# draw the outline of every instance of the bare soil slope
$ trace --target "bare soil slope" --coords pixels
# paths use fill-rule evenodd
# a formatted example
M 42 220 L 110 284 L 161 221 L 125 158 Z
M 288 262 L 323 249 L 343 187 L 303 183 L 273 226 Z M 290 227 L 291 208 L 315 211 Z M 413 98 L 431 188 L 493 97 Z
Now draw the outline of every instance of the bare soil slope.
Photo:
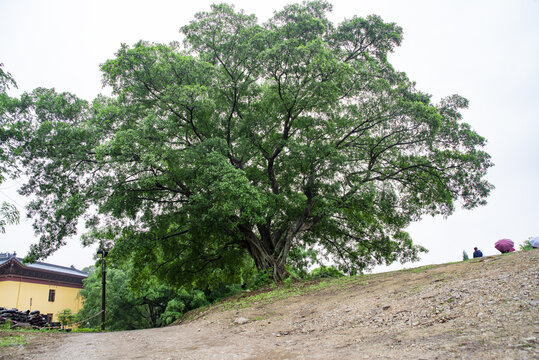
M 50 334 L 34 334 L 27 346 L 10 349 L 0 357 L 8 359 L 275 359 L 538 359 L 539 249 L 450 264 L 308 284 L 281 289 L 272 293 L 246 294 L 197 313 L 192 320 L 166 328 L 108 333 Z

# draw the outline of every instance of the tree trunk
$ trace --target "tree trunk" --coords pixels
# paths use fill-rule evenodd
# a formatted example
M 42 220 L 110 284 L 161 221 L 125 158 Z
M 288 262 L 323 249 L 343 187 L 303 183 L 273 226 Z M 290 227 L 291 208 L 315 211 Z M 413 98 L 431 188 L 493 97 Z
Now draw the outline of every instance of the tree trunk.
M 260 239 L 252 230 L 248 225 L 240 225 L 240 228 L 245 236 L 245 245 L 254 261 L 256 266 L 259 271 L 268 271 L 272 278 L 276 281 L 282 281 L 288 277 L 289 275 L 286 269 L 286 259 L 289 251 L 278 251 L 275 245 L 270 239 L 266 239 L 265 236 L 261 236 L 265 239 Z M 290 249 L 287 245 L 286 250 Z
M 254 260 L 258 270 L 266 270 L 272 277 L 276 281 L 282 281 L 288 277 L 289 275 L 286 269 L 286 257 L 282 259 L 275 258 L 275 257 L 269 254 L 259 252 L 250 250 L 250 254 Z

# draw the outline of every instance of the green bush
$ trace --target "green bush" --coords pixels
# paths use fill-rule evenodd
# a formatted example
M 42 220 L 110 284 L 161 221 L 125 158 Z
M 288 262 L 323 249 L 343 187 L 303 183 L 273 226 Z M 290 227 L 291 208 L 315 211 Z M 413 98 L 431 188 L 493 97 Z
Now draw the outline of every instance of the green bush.
M 333 266 L 322 266 L 320 267 L 315 269 L 310 272 L 309 277 L 314 279 L 321 278 L 328 278 L 341 277 L 345 275 L 339 270 Z
M 283 285 L 284 284 L 286 288 L 290 288 L 292 283 L 292 277 L 289 277 L 283 281 Z
M 210 303 L 214 303 L 220 300 L 225 298 L 236 294 L 242 291 L 242 288 L 240 284 L 230 284 L 220 283 L 211 289 L 204 290 L 204 293 L 208 302 Z
M 177 319 L 183 314 L 186 307 L 185 303 L 178 299 L 173 299 L 168 302 L 166 309 L 161 316 L 162 322 L 166 325 L 173 323 Z
M 271 281 L 271 275 L 268 270 L 263 270 L 257 272 L 247 285 L 247 289 L 254 290 L 258 289 L 269 284 Z
M 70 309 L 64 309 L 58 313 L 57 316 L 59 322 L 61 323 L 62 327 L 73 323 L 75 319 L 75 316 Z
M 194 290 L 190 293 L 192 298 L 189 304 L 191 309 L 194 309 L 208 305 L 209 305 L 209 303 L 206 298 L 204 292 L 200 290 Z
M 210 304 L 204 292 L 200 290 L 196 290 L 188 291 L 183 288 L 177 291 L 177 296 L 168 302 L 164 312 L 161 314 L 160 319 L 164 325 L 170 324 L 177 320 L 180 316 L 188 311 L 205 306 Z

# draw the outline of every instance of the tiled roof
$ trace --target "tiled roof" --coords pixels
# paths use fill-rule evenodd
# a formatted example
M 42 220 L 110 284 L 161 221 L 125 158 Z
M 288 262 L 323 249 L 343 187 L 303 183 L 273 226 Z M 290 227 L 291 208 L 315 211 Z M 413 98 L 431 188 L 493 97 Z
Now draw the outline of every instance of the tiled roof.
M 25 267 L 43 270 L 72 275 L 83 277 L 87 277 L 88 273 L 79 270 L 73 267 L 67 267 L 51 264 L 40 262 L 30 263 L 24 264 L 22 259 L 15 256 L 16 255 L 10 254 L 0 253 L 0 265 L 8 261 L 13 258 L 14 258 Z

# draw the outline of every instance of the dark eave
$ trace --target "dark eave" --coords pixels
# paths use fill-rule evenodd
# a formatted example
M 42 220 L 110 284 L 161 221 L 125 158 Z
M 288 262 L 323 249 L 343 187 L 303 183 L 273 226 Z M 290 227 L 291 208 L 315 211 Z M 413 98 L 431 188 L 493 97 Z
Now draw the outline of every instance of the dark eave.
M 81 275 L 69 274 L 58 271 L 54 271 L 30 267 L 23 264 L 16 258 L 10 258 L 9 260 L 1 264 L 0 265 L 0 281 L 20 281 L 56 285 L 82 288 L 82 280 L 87 276 Z

